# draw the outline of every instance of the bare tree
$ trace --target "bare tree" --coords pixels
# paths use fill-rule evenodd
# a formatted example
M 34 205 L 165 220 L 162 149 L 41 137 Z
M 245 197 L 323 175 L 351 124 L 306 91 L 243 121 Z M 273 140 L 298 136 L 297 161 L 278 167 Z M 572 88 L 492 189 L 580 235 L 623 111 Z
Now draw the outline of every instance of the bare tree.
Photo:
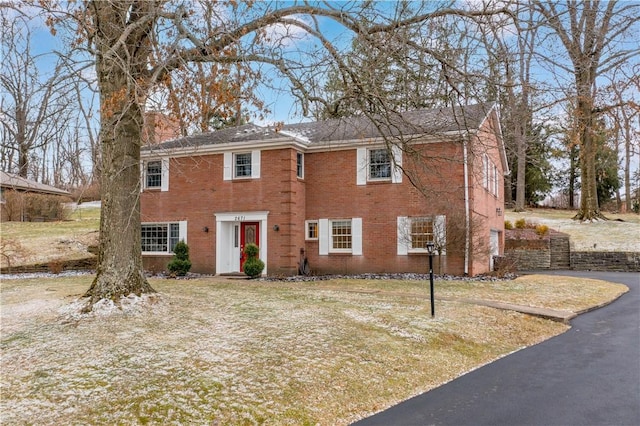
M 255 64 L 268 67 L 290 82 L 293 91 L 301 100 L 303 111 L 308 112 L 309 102 L 316 100 L 306 83 L 307 74 L 327 67 L 320 61 L 330 61 L 336 64 L 344 75 L 358 72 L 343 61 L 338 47 L 326 36 L 322 21 L 328 20 L 359 37 L 372 39 L 385 34 L 393 34 L 404 28 L 424 25 L 436 18 L 449 15 L 467 16 L 487 14 L 487 11 L 467 12 L 451 8 L 451 4 L 423 3 L 422 8 L 410 16 L 394 13 L 402 4 L 368 2 L 338 3 L 298 3 L 284 4 L 265 2 L 246 3 L 210 1 L 193 2 L 188 6 L 170 1 L 89 0 L 77 6 L 66 4 L 67 10 L 52 11 L 53 25 L 68 23 L 73 18 L 77 26 L 78 42 L 84 44 L 94 56 L 100 95 L 100 125 L 102 202 L 99 257 L 96 277 L 86 295 L 90 298 L 88 307 L 102 298 L 117 299 L 124 294 L 154 292 L 143 274 L 140 237 L 140 148 L 143 124 L 143 110 L 149 96 L 164 81 L 176 72 L 189 69 L 188 64 L 207 63 L 222 64 Z M 295 31 L 303 33 L 310 47 L 308 51 L 289 51 L 283 41 Z
M 501 99 L 503 110 L 502 118 L 505 138 L 505 144 L 515 158 L 516 184 L 514 211 L 524 211 L 526 199 L 526 175 L 528 159 L 528 149 L 533 137 L 533 127 L 534 109 L 533 105 L 534 87 L 531 74 L 538 32 L 538 24 L 531 9 L 518 3 L 513 3 L 513 18 L 499 22 L 492 22 L 482 28 L 484 43 L 490 63 L 497 64 L 498 71 L 493 67 L 489 68 L 494 72 L 490 77 L 489 84 L 497 87 L 497 97 Z M 509 186 L 505 191 L 512 192 L 510 180 L 506 180 Z
M 573 78 L 573 92 L 575 96 L 575 132 L 579 146 L 581 174 L 581 199 L 580 208 L 575 218 L 581 220 L 591 220 L 604 218 L 600 211 L 597 193 L 595 123 L 599 111 L 596 102 L 598 90 L 598 78 L 620 66 L 640 54 L 640 48 L 637 43 L 637 34 L 633 35 L 632 30 L 637 31 L 637 24 L 640 20 L 640 5 L 636 2 L 622 2 L 613 0 L 608 2 L 590 1 L 544 1 L 532 0 L 532 6 L 535 11 L 540 13 L 553 36 L 560 40 L 564 55 L 569 58 L 567 62 L 553 55 L 553 50 L 542 53 L 545 60 L 554 66 L 571 74 Z
M 46 146 L 61 128 L 55 124 L 61 115 L 71 106 L 62 100 L 67 91 L 66 82 L 68 77 L 59 61 L 54 58 L 49 75 L 41 75 L 39 57 L 32 51 L 32 36 L 30 30 L 30 18 L 20 14 L 10 16 L 3 8 L 0 17 L 2 24 L 2 46 L 3 58 L 0 75 L 0 84 L 3 94 L 0 115 L 2 130 L 2 169 L 26 177 L 30 171 L 33 178 L 39 179 L 43 176 L 38 164 L 30 164 L 32 158 L 41 158 L 42 154 L 39 149 L 46 150 Z
M 609 104 L 604 110 L 615 136 L 616 150 L 622 154 L 623 168 L 622 166 L 625 200 L 625 208 L 629 213 L 632 209 L 631 178 L 631 166 L 634 153 L 640 151 L 638 143 L 640 134 L 640 129 L 637 125 L 637 118 L 640 114 L 640 107 L 633 100 L 634 96 L 638 96 L 635 87 L 638 83 L 640 76 L 624 74 L 623 79 L 614 78 L 613 82 L 606 86 L 602 102 Z M 621 199 L 618 191 L 617 198 L 620 205 Z

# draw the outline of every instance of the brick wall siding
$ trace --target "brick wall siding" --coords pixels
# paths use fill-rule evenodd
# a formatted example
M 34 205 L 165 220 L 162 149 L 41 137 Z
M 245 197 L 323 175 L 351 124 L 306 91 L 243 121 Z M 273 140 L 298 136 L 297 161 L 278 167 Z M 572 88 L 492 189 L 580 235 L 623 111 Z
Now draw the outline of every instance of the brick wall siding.
M 301 249 L 306 253 L 312 272 L 319 274 L 333 273 L 352 274 L 367 272 L 427 272 L 429 257 L 425 254 L 397 255 L 397 217 L 405 216 L 447 215 L 447 254 L 433 259 L 436 273 L 464 274 L 464 241 L 449 241 L 449 235 L 464 232 L 464 173 L 461 142 L 414 145 L 421 157 L 403 156 L 403 166 L 411 175 L 411 180 L 405 175 L 401 183 L 370 182 L 365 185 L 356 185 L 356 148 L 305 153 L 305 179 L 296 178 L 296 150 L 292 148 L 263 150 L 261 154 L 261 175 L 259 179 L 223 180 L 223 154 L 214 154 L 170 159 L 169 191 L 146 190 L 141 194 L 142 222 L 169 222 L 187 220 L 187 238 L 194 272 L 216 273 L 216 212 L 268 211 L 267 243 L 268 247 L 267 269 L 270 275 L 291 275 L 297 272 Z M 363 253 L 360 257 L 349 254 L 319 255 L 318 241 L 305 241 L 305 220 L 355 218 L 362 218 Z M 496 207 L 504 208 L 501 195 L 487 195 L 484 189 L 470 191 L 472 214 L 482 219 L 482 225 L 473 237 L 476 242 L 488 242 L 490 229 L 503 230 L 503 217 L 496 217 Z M 489 272 L 488 252 L 474 253 L 475 258 L 470 264 L 470 275 Z M 145 268 L 156 271 L 165 270 L 171 255 L 154 256 L 144 255 Z M 469 186 L 477 185 L 477 174 L 470 154 Z M 489 151 L 496 164 L 500 164 L 498 152 Z M 412 180 L 422 191 L 415 189 Z M 279 231 L 272 230 L 277 223 Z

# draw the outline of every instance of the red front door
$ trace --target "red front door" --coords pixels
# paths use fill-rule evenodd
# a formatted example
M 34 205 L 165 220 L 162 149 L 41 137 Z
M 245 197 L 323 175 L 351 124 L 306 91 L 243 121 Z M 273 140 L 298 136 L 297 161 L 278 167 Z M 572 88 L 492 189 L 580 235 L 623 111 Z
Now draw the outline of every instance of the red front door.
M 241 254 L 240 269 L 242 272 L 245 260 L 244 247 L 248 244 L 253 243 L 259 246 L 259 222 L 242 222 L 240 229 L 240 250 Z

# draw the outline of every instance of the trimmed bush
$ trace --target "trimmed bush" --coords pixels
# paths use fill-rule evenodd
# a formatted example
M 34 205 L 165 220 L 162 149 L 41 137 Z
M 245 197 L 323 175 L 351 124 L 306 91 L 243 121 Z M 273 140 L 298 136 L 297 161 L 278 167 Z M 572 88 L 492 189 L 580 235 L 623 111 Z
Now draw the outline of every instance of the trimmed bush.
M 254 278 L 260 276 L 265 266 L 264 262 L 258 258 L 259 252 L 259 248 L 256 244 L 250 243 L 244 248 L 244 252 L 246 259 L 243 265 L 243 270 L 245 274 L 251 278 Z
M 504 226 L 506 230 L 511 230 L 513 229 L 513 225 L 510 221 L 506 220 L 504 223 Z
M 192 264 L 189 258 L 189 246 L 183 241 L 179 241 L 176 245 L 174 249 L 174 255 L 172 259 L 167 266 L 168 270 L 174 275 L 179 276 L 185 276 L 190 269 Z
M 537 226 L 536 224 L 535 230 L 536 234 L 542 237 L 542 236 L 546 235 L 549 231 L 549 227 L 547 225 L 539 224 Z
M 526 220 L 523 218 L 522 218 L 515 221 L 515 227 L 518 229 L 525 229 L 526 225 Z

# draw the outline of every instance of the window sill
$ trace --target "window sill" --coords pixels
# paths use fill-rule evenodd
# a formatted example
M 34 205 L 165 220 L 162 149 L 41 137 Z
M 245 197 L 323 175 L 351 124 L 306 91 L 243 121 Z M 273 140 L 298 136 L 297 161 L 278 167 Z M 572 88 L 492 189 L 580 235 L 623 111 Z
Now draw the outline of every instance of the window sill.
M 143 256 L 173 256 L 174 254 L 173 252 L 169 253 L 165 252 L 144 252 L 143 250 L 142 255 Z

